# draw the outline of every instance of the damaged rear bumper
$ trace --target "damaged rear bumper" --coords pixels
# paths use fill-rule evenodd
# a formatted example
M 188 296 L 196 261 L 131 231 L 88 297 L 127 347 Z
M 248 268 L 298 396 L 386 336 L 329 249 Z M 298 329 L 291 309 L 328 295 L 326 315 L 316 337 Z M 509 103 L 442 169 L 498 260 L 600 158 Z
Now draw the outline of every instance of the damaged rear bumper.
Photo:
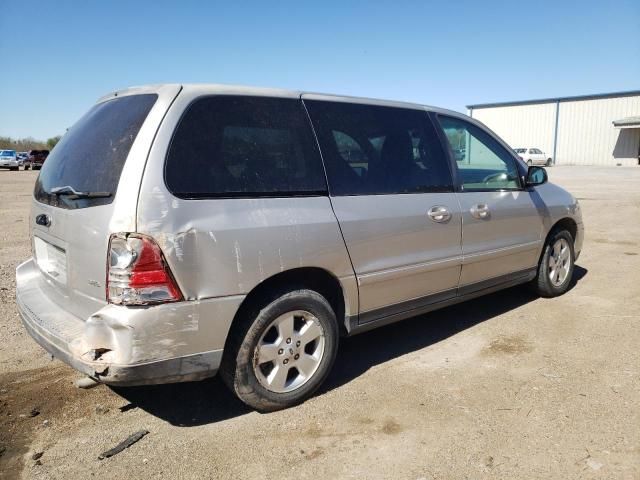
M 144 385 L 199 380 L 215 375 L 221 360 L 222 350 L 196 354 L 188 356 L 134 365 L 121 365 L 105 363 L 94 363 L 83 361 L 75 357 L 69 352 L 61 348 L 56 342 L 52 340 L 50 334 L 42 329 L 21 307 L 19 302 L 18 306 L 23 323 L 27 331 L 39 345 L 55 358 L 62 361 L 77 370 L 103 383 L 111 385 L 127 386 Z
M 129 308 L 107 304 L 84 321 L 54 302 L 47 294 L 46 281 L 31 259 L 18 267 L 16 297 L 18 310 L 26 330 L 48 353 L 79 371 L 103 383 L 113 385 L 130 386 L 200 380 L 216 374 L 221 361 L 224 342 L 234 313 L 242 298 L 211 299 L 207 301 L 189 301 L 143 308 Z M 205 318 L 207 322 L 200 322 L 199 318 Z

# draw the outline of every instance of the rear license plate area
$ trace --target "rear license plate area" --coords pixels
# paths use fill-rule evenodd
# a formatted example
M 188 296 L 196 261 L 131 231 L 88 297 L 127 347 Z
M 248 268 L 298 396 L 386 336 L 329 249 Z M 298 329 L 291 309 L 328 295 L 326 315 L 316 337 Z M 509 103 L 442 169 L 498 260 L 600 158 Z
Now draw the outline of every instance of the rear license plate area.
M 34 246 L 36 262 L 41 270 L 50 277 L 64 285 L 67 281 L 67 269 L 66 254 L 65 250 L 55 246 L 39 238 L 34 236 Z

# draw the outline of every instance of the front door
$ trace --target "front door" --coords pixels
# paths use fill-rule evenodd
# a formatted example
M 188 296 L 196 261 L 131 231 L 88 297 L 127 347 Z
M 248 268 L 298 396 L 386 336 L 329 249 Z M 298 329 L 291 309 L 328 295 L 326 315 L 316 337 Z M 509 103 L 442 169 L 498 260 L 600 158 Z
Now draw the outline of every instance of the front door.
M 454 145 L 460 138 L 464 138 L 466 143 L 465 158 L 455 162 L 459 187 L 458 198 L 461 206 L 463 227 L 463 263 L 460 284 L 460 294 L 468 293 L 530 275 L 536 267 L 541 247 L 543 227 L 542 219 L 534 202 L 534 193 L 524 189 L 515 159 L 499 141 L 478 125 L 459 118 L 439 116 L 439 121 L 450 144 Z
M 326 167 L 332 204 L 343 234 L 359 284 L 360 312 L 359 323 L 365 323 L 416 309 L 455 296 L 461 268 L 461 216 L 454 191 L 450 167 L 430 118 L 423 110 L 331 101 L 322 96 L 304 95 L 303 99 L 317 134 Z

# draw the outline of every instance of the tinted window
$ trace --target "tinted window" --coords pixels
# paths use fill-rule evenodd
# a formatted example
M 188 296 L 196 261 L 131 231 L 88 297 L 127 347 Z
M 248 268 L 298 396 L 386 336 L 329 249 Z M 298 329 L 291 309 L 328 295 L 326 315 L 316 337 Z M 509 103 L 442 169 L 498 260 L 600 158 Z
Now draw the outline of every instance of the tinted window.
M 37 200 L 65 208 L 77 208 L 105 204 L 113 201 L 113 195 L 109 197 L 73 200 L 68 196 L 57 196 L 49 194 L 53 188 L 67 186 L 83 192 L 108 192 L 115 194 L 123 167 L 132 145 L 144 121 L 157 98 L 156 94 L 146 94 L 119 97 L 97 104 L 74 125 L 61 139 L 44 163 L 36 184 L 34 193 Z M 32 151 L 33 155 L 48 153 L 48 151 Z
M 452 191 L 452 182 L 450 172 L 435 131 L 426 113 L 418 110 L 353 104 L 339 102 L 305 101 L 319 140 L 326 167 L 330 190 L 333 195 L 389 194 Z
M 334 130 L 332 133 L 338 152 L 344 161 L 348 163 L 351 167 L 360 177 L 364 177 L 367 172 L 368 162 L 368 158 L 365 152 L 361 148 L 357 141 L 347 134 L 338 130 Z
M 466 121 L 454 117 L 439 116 L 440 122 L 453 151 L 460 179 L 464 190 L 493 190 L 516 189 L 520 187 L 517 165 L 515 160 L 509 152 L 499 144 L 497 140 L 480 128 Z
M 181 198 L 198 198 L 236 196 L 281 196 L 293 194 L 312 195 L 326 193 L 326 184 L 322 164 L 307 117 L 299 100 L 255 97 L 215 96 L 198 99 L 188 108 L 174 134 L 165 165 L 165 178 L 167 186 L 172 193 Z

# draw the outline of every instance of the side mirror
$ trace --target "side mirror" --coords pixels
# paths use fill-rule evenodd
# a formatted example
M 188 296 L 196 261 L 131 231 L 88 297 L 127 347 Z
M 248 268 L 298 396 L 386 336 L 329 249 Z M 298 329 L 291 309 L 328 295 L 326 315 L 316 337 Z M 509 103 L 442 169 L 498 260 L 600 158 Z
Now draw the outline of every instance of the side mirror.
M 525 180 L 526 186 L 536 186 L 544 184 L 548 181 L 548 176 L 546 171 L 543 167 L 537 166 L 529 166 Z

